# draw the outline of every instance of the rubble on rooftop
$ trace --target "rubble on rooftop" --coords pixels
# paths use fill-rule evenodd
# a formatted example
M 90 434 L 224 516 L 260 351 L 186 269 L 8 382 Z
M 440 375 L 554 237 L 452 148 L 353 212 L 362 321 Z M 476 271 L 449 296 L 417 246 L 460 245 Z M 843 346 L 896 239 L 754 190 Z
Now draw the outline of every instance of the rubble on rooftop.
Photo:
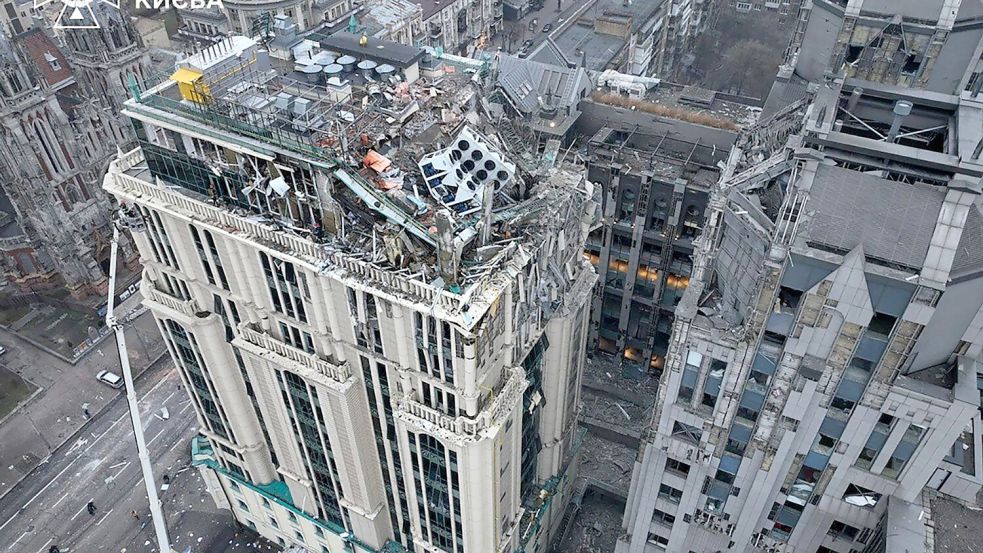
M 252 217 L 276 225 L 279 230 L 317 241 L 327 251 L 345 255 L 404 277 L 476 302 L 493 283 L 489 279 L 515 259 L 525 259 L 541 247 L 563 247 L 562 230 L 572 224 L 580 225 L 585 202 L 592 202 L 596 193 L 579 168 L 558 158 L 558 142 L 548 163 L 536 160 L 503 135 L 479 100 L 486 92 L 482 81 L 469 72 L 431 61 L 421 65 L 424 51 L 376 39 L 361 46 L 345 37 L 322 41 L 325 47 L 305 49 L 291 64 L 272 59 L 259 43 L 246 37 L 231 37 L 183 61 L 177 71 L 129 102 L 130 110 L 158 109 L 199 124 L 228 131 L 228 139 L 246 147 L 202 152 L 193 162 L 206 164 L 211 172 L 228 177 L 225 184 L 205 191 L 216 205 L 257 214 Z M 329 170 L 333 182 L 321 182 L 320 171 Z M 154 149 L 144 146 L 144 155 L 155 155 Z M 550 268 L 559 277 L 563 268 Z

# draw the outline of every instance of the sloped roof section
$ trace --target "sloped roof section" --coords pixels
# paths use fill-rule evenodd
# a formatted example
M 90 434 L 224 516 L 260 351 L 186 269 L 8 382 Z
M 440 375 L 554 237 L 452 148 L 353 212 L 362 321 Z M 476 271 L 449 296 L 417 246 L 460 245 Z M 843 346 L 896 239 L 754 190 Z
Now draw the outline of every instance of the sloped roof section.
M 979 202 L 971 206 L 967 218 L 958 247 L 955 254 L 950 274 L 954 277 L 958 277 L 963 272 L 983 269 L 983 213 L 981 213 L 981 206 Z
M 534 61 L 565 68 L 574 64 L 559 48 L 555 42 L 548 35 L 546 39 L 539 47 L 537 47 L 528 58 Z
M 57 89 L 61 83 L 69 84 L 74 76 L 71 68 L 65 56 L 50 38 L 41 29 L 31 29 L 13 39 L 21 46 L 22 50 L 29 59 L 28 62 L 32 64 L 39 74 L 43 76 L 48 84 Z
M 585 85 L 589 87 L 589 77 L 583 68 L 572 69 L 509 56 L 502 56 L 499 60 L 498 84 L 520 110 L 527 113 L 536 111 L 541 97 L 545 104 L 559 108 L 565 108 L 578 105 L 580 98 L 580 92 Z
M 833 166 L 821 165 L 817 171 L 805 209 L 810 216 L 806 224 L 805 239 L 809 242 L 849 251 L 860 245 L 870 257 L 912 268 L 922 268 L 945 195 L 944 190 L 892 181 L 872 175 L 864 174 Z

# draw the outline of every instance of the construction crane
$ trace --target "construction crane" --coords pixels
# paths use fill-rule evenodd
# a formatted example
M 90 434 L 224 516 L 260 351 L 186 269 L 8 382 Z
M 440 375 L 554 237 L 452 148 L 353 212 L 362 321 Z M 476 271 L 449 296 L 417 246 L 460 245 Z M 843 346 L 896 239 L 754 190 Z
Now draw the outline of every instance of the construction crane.
M 115 335 L 120 364 L 124 380 L 129 413 L 137 448 L 138 455 L 149 502 L 151 516 L 160 553 L 172 553 L 161 506 L 157 491 L 145 438 L 131 369 L 128 357 L 123 325 L 117 320 L 114 314 L 116 275 L 119 241 L 121 229 L 129 229 L 133 232 L 138 232 L 144 229 L 144 222 L 136 210 L 129 210 L 125 206 L 116 212 L 113 218 L 113 232 L 111 245 L 108 298 L 105 322 Z

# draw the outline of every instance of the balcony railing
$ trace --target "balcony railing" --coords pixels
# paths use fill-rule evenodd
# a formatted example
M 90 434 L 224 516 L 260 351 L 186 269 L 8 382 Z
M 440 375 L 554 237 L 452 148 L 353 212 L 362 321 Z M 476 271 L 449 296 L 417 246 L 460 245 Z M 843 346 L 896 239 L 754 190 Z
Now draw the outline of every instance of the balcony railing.
M 141 286 L 141 290 L 144 294 L 147 301 L 159 304 L 190 318 L 194 317 L 201 311 L 194 299 L 184 300 L 171 296 L 155 287 L 153 282 L 145 278 Z
M 351 376 L 351 371 L 347 363 L 338 363 L 323 359 L 315 354 L 308 353 L 276 339 L 265 333 L 258 331 L 244 324 L 239 327 L 241 340 L 247 344 L 259 349 L 259 353 L 268 352 L 286 361 L 298 364 L 321 375 L 326 376 L 339 383 L 345 383 Z
M 111 192 L 133 200 L 152 199 L 200 220 L 206 221 L 224 229 L 240 233 L 250 239 L 267 245 L 315 265 L 320 266 L 330 259 L 335 267 L 360 280 L 396 289 L 418 301 L 456 312 L 461 304 L 460 298 L 446 291 L 434 288 L 420 281 L 408 279 L 338 252 L 331 254 L 317 243 L 231 213 L 227 209 L 214 206 L 181 193 L 125 173 L 144 161 L 142 153 L 139 149 L 133 149 L 112 162 L 117 168 L 108 172 L 117 178 L 107 180 L 107 189 Z
M 439 428 L 454 434 L 459 438 L 474 441 L 478 440 L 481 431 L 502 421 L 509 413 L 519 400 L 527 385 L 523 371 L 517 367 L 506 371 L 507 381 L 495 398 L 490 407 L 483 410 L 474 419 L 463 416 L 453 417 L 418 402 L 410 394 L 397 400 L 397 416 L 417 426 L 435 425 Z

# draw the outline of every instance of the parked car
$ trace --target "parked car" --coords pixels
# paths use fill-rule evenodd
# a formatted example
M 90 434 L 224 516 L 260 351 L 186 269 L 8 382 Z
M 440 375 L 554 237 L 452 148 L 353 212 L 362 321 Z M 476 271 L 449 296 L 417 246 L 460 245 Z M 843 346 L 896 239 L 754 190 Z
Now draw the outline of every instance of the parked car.
M 1 356 L 7 352 L 6 348 L 2 346 L 0 346 L 0 356 Z
M 523 42 L 522 47 L 522 48 L 527 50 L 531 48 L 533 44 L 534 40 L 528 39 Z
M 120 376 L 108 370 L 101 370 L 96 376 L 97 379 L 103 383 L 113 388 L 118 389 L 122 388 L 124 385 L 124 379 Z
M 519 50 L 517 54 L 519 58 L 524 58 L 528 56 L 529 52 L 530 51 L 526 48 L 524 47 Z
M 548 33 L 552 30 L 553 26 L 553 25 L 548 23 L 542 27 L 542 32 L 544 33 Z
M 528 28 L 530 32 L 535 32 L 537 25 L 537 20 L 533 19 L 529 24 Z

